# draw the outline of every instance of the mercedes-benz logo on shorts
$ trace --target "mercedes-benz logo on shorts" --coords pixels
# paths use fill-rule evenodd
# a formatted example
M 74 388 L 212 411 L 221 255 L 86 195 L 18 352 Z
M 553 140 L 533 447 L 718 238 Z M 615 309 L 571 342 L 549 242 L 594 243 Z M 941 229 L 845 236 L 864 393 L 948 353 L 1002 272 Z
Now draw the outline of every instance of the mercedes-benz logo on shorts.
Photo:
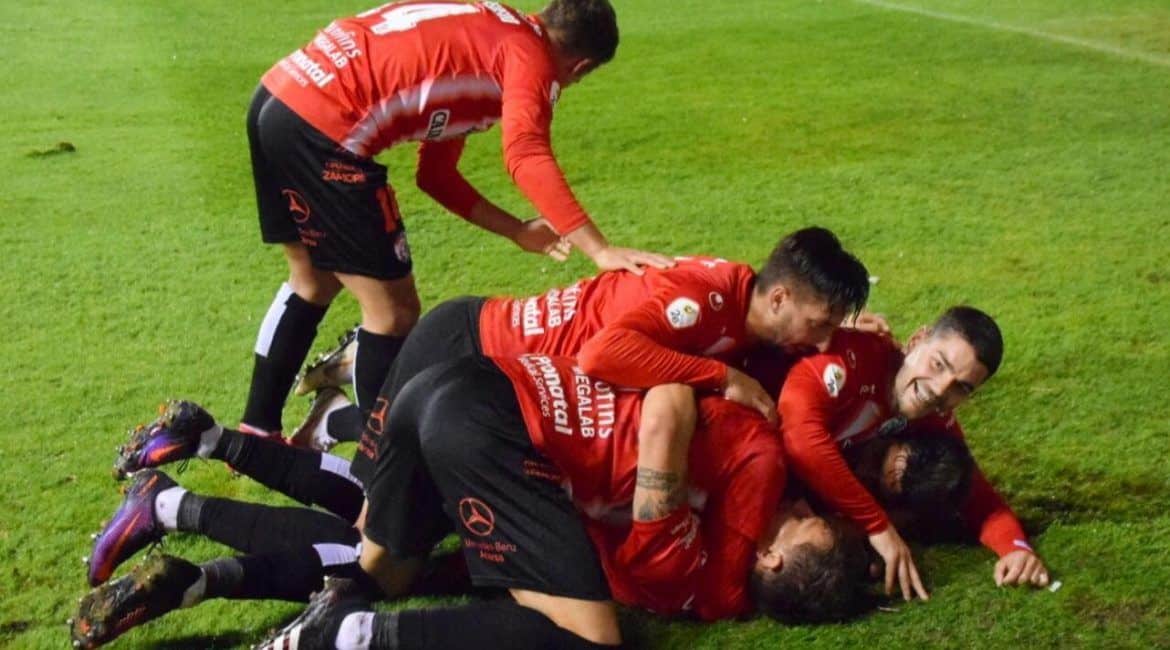
M 311 213 L 310 207 L 303 197 L 297 191 L 290 189 L 283 189 L 282 194 L 289 200 L 289 211 L 295 223 L 301 224 L 307 222 Z
M 476 498 L 466 497 L 459 502 L 459 514 L 464 527 L 473 534 L 481 537 L 489 535 L 494 529 L 494 514 L 488 505 Z

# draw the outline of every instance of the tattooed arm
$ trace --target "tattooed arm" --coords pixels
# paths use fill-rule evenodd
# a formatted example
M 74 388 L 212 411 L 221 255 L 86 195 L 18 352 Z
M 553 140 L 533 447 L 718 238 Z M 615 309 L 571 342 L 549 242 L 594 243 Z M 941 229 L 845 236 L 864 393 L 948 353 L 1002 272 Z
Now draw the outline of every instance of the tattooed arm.
M 638 522 L 647 522 L 662 519 L 686 504 L 686 485 L 687 455 L 696 420 L 696 410 L 693 389 L 683 384 L 668 384 L 654 387 L 648 391 L 643 402 L 638 439 L 638 457 L 636 482 L 633 499 L 633 519 Z

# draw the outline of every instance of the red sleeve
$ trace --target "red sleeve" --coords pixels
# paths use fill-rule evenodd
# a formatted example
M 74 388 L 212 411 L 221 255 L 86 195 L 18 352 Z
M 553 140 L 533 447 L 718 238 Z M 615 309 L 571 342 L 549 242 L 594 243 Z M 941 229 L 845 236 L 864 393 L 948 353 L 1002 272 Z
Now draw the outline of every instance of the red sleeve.
M 973 472 L 970 492 L 960 511 L 964 521 L 970 529 L 977 532 L 980 542 L 1001 557 L 1016 550 L 1032 550 L 1022 526 L 1011 508 L 991 484 L 976 464 Z M 951 416 L 941 423 L 942 429 L 962 440 L 966 438 L 955 417 Z
M 709 621 L 746 616 L 751 613 L 753 607 L 748 590 L 748 582 L 756 556 L 756 541 L 744 536 L 721 521 L 713 521 L 704 526 L 705 546 L 708 550 L 706 563 L 702 566 L 695 592 L 695 599 L 692 609 L 699 619 Z
M 460 217 L 467 218 L 474 207 L 482 199 L 482 195 L 462 176 L 457 167 L 466 139 L 461 137 L 442 141 L 425 141 L 420 144 L 418 151 L 418 163 L 416 175 L 416 183 L 418 187 L 447 209 Z
M 890 525 L 887 515 L 874 498 L 851 472 L 830 432 L 829 420 L 832 409 L 832 401 L 820 380 L 807 364 L 800 364 L 791 371 L 781 391 L 778 407 L 780 418 L 783 443 L 790 470 L 829 506 L 860 526 L 870 535 L 882 532 Z
M 559 92 L 552 66 L 543 52 L 532 52 L 521 46 L 511 46 L 505 54 L 503 81 L 501 126 L 503 155 L 507 171 L 517 186 L 558 234 L 566 234 L 588 223 L 590 219 L 573 194 L 553 154 L 550 131 L 553 106 L 553 92 Z
M 693 591 L 687 585 L 692 585 L 704 560 L 703 543 L 700 535 L 699 518 L 685 504 L 663 519 L 650 522 L 634 522 L 629 533 L 614 554 L 614 567 L 628 578 L 630 587 L 637 593 L 636 600 L 659 614 L 670 615 L 679 613 L 687 607 Z
M 719 281 L 720 277 L 695 269 L 676 268 L 662 275 L 669 275 L 669 282 L 656 290 L 650 298 L 629 309 L 615 321 L 606 325 L 581 346 L 576 359 L 586 374 L 620 385 L 641 388 L 667 383 L 684 383 L 701 390 L 721 390 L 726 380 L 727 367 L 723 362 L 702 356 L 702 351 L 716 340 L 728 316 L 716 312 L 708 303 L 708 294 L 712 292 L 730 295 L 733 290 Z

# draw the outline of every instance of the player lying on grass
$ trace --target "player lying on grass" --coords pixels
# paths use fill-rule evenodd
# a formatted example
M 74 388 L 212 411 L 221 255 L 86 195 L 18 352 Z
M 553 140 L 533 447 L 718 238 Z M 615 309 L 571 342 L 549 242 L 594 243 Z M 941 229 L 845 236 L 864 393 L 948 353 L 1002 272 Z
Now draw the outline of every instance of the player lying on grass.
M 875 437 L 882 431 L 897 428 L 938 430 L 961 439 L 964 435 L 952 411 L 998 370 L 1004 346 L 999 328 L 989 316 L 974 308 L 961 306 L 948 309 L 935 323 L 917 330 L 902 349 L 886 335 L 844 329 L 837 331 L 825 352 L 800 359 L 790 370 L 779 392 L 778 407 L 785 450 L 792 474 L 801 480 L 830 508 L 862 527 L 885 562 L 887 594 L 898 581 L 904 598 L 927 598 L 909 549 L 877 500 L 850 471 L 840 450 Z M 1028 543 L 1027 537 L 1011 509 L 976 467 L 969 496 L 960 509 L 964 520 L 984 544 L 1000 556 L 993 571 L 996 585 L 1046 585 L 1049 577 L 1043 562 Z
M 665 383 L 683 383 L 700 390 L 722 392 L 723 396 L 772 416 L 773 400 L 754 379 L 735 369 L 746 350 L 759 346 L 822 346 L 843 317 L 860 311 L 868 296 L 868 273 L 829 230 L 812 227 L 793 232 L 781 239 L 757 274 L 747 265 L 710 258 L 682 258 L 672 270 L 649 269 L 640 277 L 623 271 L 605 273 L 529 298 L 463 298 L 444 302 L 428 313 L 409 336 L 388 375 L 375 406 L 373 422 L 385 417 L 385 410 L 404 382 L 433 364 L 467 355 L 511 356 L 527 353 L 573 356 L 588 374 L 615 384 L 644 388 Z M 341 409 L 327 419 L 343 423 L 327 427 L 339 438 L 361 441 L 354 471 L 361 478 L 377 449 L 376 429 Z M 318 447 L 327 447 L 323 414 L 345 402 L 332 392 L 316 403 L 298 438 L 324 440 Z
M 343 287 L 357 298 L 362 314 L 355 378 L 356 401 L 368 410 L 402 339 L 418 319 L 420 308 L 404 226 L 385 169 L 373 156 L 404 142 L 418 142 L 417 185 L 447 209 L 478 226 L 513 240 L 522 249 L 564 259 L 573 246 L 583 251 L 601 270 L 672 265 L 668 257 L 611 246 L 573 195 L 557 163 L 550 142 L 554 106 L 561 92 L 613 58 L 618 44 L 617 18 L 608 0 L 554 0 L 534 16 L 494 2 L 389 3 L 354 16 L 335 20 L 265 73 L 247 114 L 247 128 L 263 242 L 282 245 L 290 278 L 277 292 L 257 335 L 252 382 L 241 426 L 255 432 L 280 433 L 282 406 L 330 302 Z M 523 222 L 480 195 L 457 169 L 467 135 L 490 127 L 500 121 L 504 162 L 514 182 L 543 218 Z
M 703 506 L 699 524 L 677 489 L 653 490 L 654 485 L 682 486 L 686 455 L 669 446 L 671 434 L 693 425 L 693 400 L 687 388 L 663 386 L 644 397 L 629 391 L 615 394 L 613 435 L 561 442 L 555 449 L 592 539 L 597 543 L 605 575 L 618 601 L 668 614 L 689 610 L 704 620 L 750 613 L 746 582 L 753 561 L 772 587 L 756 587 L 756 607 L 787 620 L 823 620 L 843 617 L 853 608 L 849 582 L 840 574 L 845 556 L 863 562 L 857 552 L 843 552 L 835 531 L 797 507 L 787 508 L 761 538 L 773 541 L 757 563 L 755 541 L 768 517 L 777 475 L 783 477 L 778 440 L 761 418 L 715 397 L 699 401 L 698 425 L 690 455 L 689 502 Z M 302 599 L 320 586 L 321 573 L 352 574 L 357 533 L 350 524 L 362 497 L 340 459 L 219 428 L 201 408 L 174 404 L 158 423 L 137 433 L 138 444 L 127 445 L 119 469 L 132 470 L 191 457 L 197 452 L 232 463 L 238 470 L 305 503 L 323 503 L 341 517 L 304 509 L 271 507 L 200 496 L 180 489 L 160 472 L 140 471 L 120 510 L 96 541 L 90 580 L 101 582 L 127 557 L 170 529 L 198 532 L 252 555 L 213 561 L 201 569 L 176 558 L 155 560 L 88 596 L 75 623 L 75 634 L 85 645 L 99 643 L 175 608 L 213 597 Z M 557 371 L 563 385 L 579 385 L 584 378 L 564 360 L 535 361 Z M 513 391 L 533 397 L 541 393 L 535 379 L 516 381 L 523 362 L 513 362 Z M 526 464 L 527 472 L 554 479 L 561 468 Z M 832 553 L 793 552 L 803 537 Z M 580 415 L 580 395 L 570 395 L 569 411 Z M 120 617 L 148 602 L 137 619 Z M 785 580 L 814 586 L 795 591 Z M 595 396 L 605 385 L 591 380 Z M 699 553 L 710 558 L 700 568 Z M 499 380 L 499 370 L 485 373 Z

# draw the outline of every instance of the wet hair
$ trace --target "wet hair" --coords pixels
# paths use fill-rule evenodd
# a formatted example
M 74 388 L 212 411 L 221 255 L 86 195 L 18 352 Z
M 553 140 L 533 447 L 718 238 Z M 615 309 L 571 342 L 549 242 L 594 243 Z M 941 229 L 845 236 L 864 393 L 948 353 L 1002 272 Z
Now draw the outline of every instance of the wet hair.
M 753 570 L 749 582 L 749 592 L 759 612 L 782 622 L 793 624 L 838 622 L 850 619 L 861 613 L 871 601 L 867 596 L 868 556 L 860 533 L 839 518 L 826 516 L 833 542 L 827 550 L 811 544 L 801 544 L 785 555 L 782 569 L 775 572 L 758 569 Z
M 1001 331 L 993 318 L 981 310 L 968 306 L 954 306 L 943 313 L 930 328 L 931 337 L 952 333 L 959 335 L 974 348 L 977 360 L 988 369 L 988 379 L 995 374 L 1001 364 L 1004 344 Z
M 615 11 L 608 0 L 552 0 L 539 14 L 540 20 L 550 33 L 555 33 L 557 42 L 566 54 L 590 59 L 596 67 L 613 59 L 619 42 L 619 34 Z
M 831 309 L 843 311 L 847 315 L 856 315 L 867 302 L 869 291 L 868 271 L 859 259 L 844 249 L 836 236 L 830 230 L 820 227 L 809 227 L 794 232 L 783 238 L 770 254 L 757 276 L 756 287 L 757 291 L 765 291 L 778 283 L 793 284 L 812 292 L 829 303 Z

